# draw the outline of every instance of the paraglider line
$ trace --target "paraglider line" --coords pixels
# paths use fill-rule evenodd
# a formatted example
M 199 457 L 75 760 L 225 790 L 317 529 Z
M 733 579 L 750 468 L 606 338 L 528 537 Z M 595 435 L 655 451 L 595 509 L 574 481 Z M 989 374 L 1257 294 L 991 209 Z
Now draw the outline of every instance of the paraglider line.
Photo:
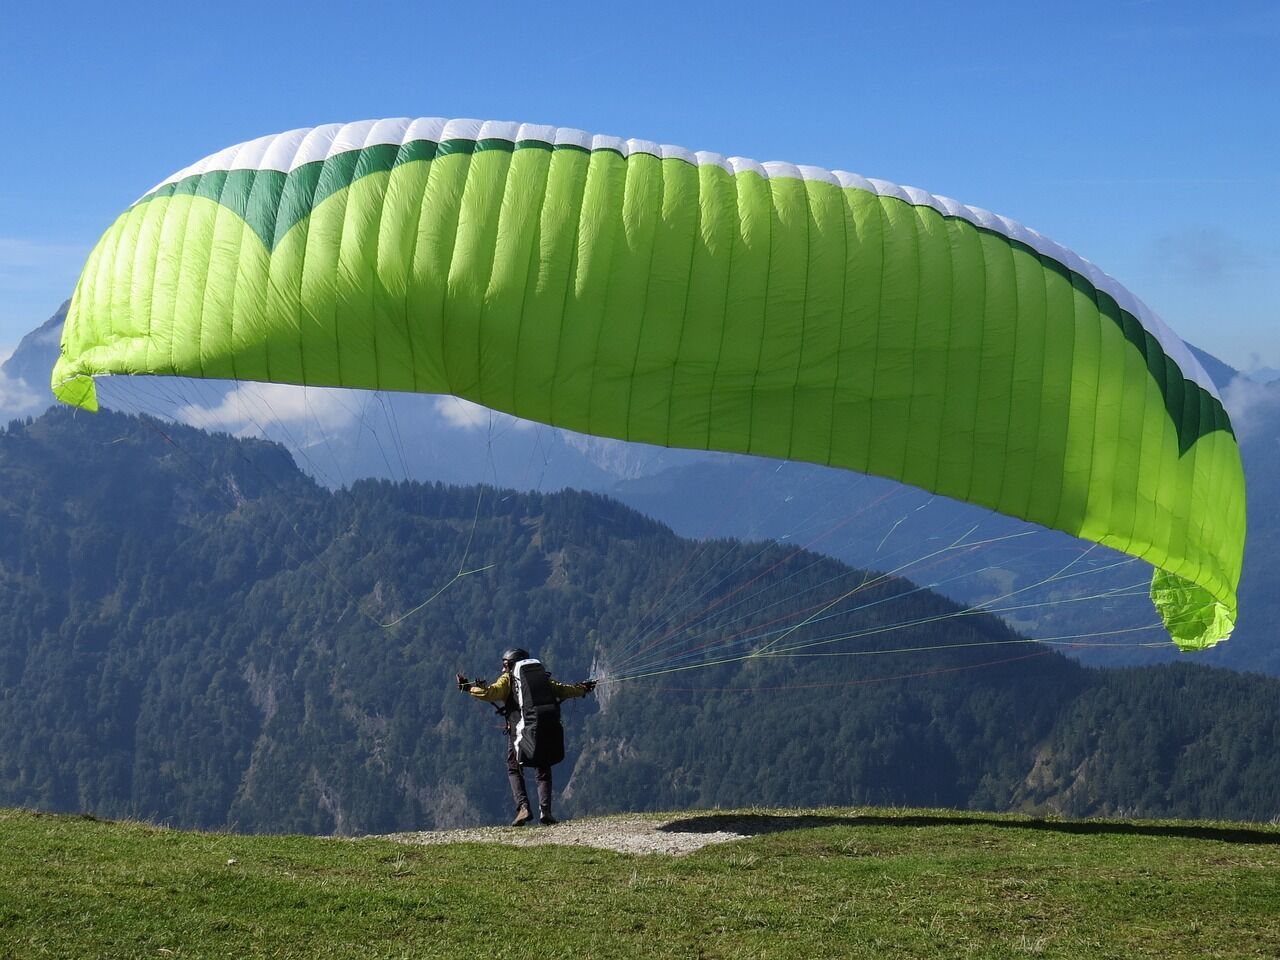
M 426 600 L 420 604 L 390 621 L 377 623 L 381 628 L 388 629 L 394 627 L 430 604 L 440 596 L 456 582 L 464 577 L 489 570 L 495 567 L 497 563 L 490 563 L 485 566 L 464 571 L 458 573 Z
M 926 678 L 958 672 L 985 668 L 1052 655 L 1055 651 L 1046 650 L 1033 653 L 975 664 L 969 664 L 890 676 L 805 684 L 746 687 L 708 688 L 652 687 L 648 689 L 660 692 L 670 692 L 731 693 L 776 692 L 803 689 L 825 689 Z M 640 679 L 639 678 L 608 678 L 599 682 L 619 682 L 624 679 Z

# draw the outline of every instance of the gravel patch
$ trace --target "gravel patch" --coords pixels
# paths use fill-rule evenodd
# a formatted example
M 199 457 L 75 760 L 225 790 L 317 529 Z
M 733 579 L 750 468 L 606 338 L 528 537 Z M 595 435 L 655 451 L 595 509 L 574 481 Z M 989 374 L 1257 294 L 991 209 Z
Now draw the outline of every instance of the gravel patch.
M 522 827 L 490 827 L 437 831 L 408 832 L 389 835 L 379 838 L 409 844 L 444 844 L 474 842 L 530 846 L 552 844 L 585 846 L 632 854 L 661 854 L 677 856 L 691 853 L 708 845 L 740 839 L 751 834 L 725 829 L 688 831 L 667 829 L 680 821 L 668 819 L 650 819 L 637 817 L 606 817 L 564 822 L 551 826 L 530 825 Z

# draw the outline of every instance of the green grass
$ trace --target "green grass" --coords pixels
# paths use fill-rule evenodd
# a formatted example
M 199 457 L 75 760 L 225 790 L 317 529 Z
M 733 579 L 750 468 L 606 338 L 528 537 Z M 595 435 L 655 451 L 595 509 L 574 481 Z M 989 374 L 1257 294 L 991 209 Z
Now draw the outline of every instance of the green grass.
M 288 957 L 611 958 L 1028 957 L 1280 957 L 1280 828 L 1186 822 L 1058 821 L 938 811 L 842 811 L 746 813 L 758 835 L 682 857 L 631 856 L 580 848 L 465 844 L 416 847 L 382 841 L 189 833 L 148 825 L 0 810 L 0 957 Z M 688 814 L 678 828 L 709 831 L 723 824 L 713 815 Z

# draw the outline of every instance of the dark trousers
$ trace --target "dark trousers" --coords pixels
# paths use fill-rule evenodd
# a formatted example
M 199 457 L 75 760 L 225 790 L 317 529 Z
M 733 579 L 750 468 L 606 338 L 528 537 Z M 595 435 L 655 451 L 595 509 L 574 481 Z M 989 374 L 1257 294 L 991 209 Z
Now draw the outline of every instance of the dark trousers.
M 514 801 L 517 809 L 522 806 L 530 807 L 527 791 L 522 769 L 518 761 L 513 739 L 508 738 L 507 764 L 509 780 Z M 548 766 L 535 767 L 537 787 L 540 809 L 550 811 L 552 798 L 552 768 Z

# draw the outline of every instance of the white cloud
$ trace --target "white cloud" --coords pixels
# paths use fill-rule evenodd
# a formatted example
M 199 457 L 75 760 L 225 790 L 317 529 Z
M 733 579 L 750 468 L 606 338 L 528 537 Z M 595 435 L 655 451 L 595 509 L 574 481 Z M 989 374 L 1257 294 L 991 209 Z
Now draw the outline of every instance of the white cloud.
M 1273 421 L 1272 415 L 1280 406 L 1280 386 L 1259 383 L 1246 377 L 1236 377 L 1223 392 L 1223 402 L 1231 418 L 1232 426 L 1238 439 L 1243 440 L 1259 428 Z
M 6 421 L 40 412 L 48 402 L 48 398 L 31 388 L 23 378 L 11 378 L 0 369 L 0 419 Z M 0 347 L 0 368 L 12 354 L 12 349 Z
M 264 436 L 279 428 L 296 429 L 331 434 L 352 424 L 359 416 L 360 402 L 351 391 L 337 388 L 306 387 L 287 384 L 245 382 L 230 390 L 216 406 L 208 407 L 195 403 L 179 407 L 175 414 L 176 419 L 201 429 L 225 431 L 240 436 Z
M 1267 383 L 1280 379 L 1280 369 L 1267 363 L 1261 354 L 1254 352 L 1250 354 L 1248 366 L 1244 370 L 1245 375 L 1260 383 Z
M 534 426 L 531 422 L 510 416 L 454 396 L 439 396 L 435 402 L 435 409 L 442 417 L 448 426 L 465 430 L 488 430 L 491 426 L 495 429 L 503 429 L 512 428 L 521 430 L 530 429 Z

